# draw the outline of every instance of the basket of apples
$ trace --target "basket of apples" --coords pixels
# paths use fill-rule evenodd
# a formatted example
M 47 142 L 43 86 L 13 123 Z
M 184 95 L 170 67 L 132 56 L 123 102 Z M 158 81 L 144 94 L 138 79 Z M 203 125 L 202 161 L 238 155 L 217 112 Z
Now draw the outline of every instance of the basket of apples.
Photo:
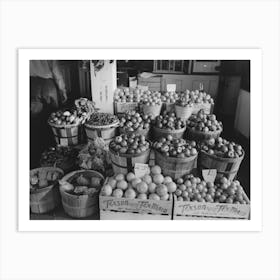
M 161 115 L 156 117 L 154 121 L 153 122 L 153 128 L 152 126 L 153 134 L 153 139 L 158 140 L 161 138 L 165 138 L 169 135 L 171 135 L 173 139 L 179 139 L 183 137 L 186 129 L 186 125 L 184 121 L 181 119 L 176 117 L 175 113 L 166 111 Z
M 153 147 L 155 151 L 155 163 L 160 166 L 164 175 L 172 177 L 173 179 L 177 179 L 187 174 L 189 174 L 195 170 L 197 166 L 197 161 L 198 153 L 195 141 L 187 141 L 183 139 L 174 139 L 170 134 L 166 138 L 162 138 L 158 141 L 154 142 Z
M 119 130 L 120 134 L 129 134 L 127 135 L 133 134 L 140 135 L 144 135 L 146 139 L 149 139 L 149 135 L 151 119 L 151 116 L 143 114 L 141 114 L 135 111 L 132 111 L 128 112 L 123 116 L 119 118 L 120 120 Z
M 90 216 L 99 212 L 98 199 L 99 193 L 102 186 L 104 182 L 104 177 L 99 173 L 95 171 L 91 170 L 79 170 L 66 174 L 59 182 L 60 186 L 59 188 L 62 200 L 62 204 L 65 212 L 70 216 L 74 218 L 84 218 Z
M 141 97 L 140 106 L 141 111 L 146 115 L 150 115 L 152 118 L 153 120 L 156 116 L 160 115 L 161 109 L 162 108 L 161 93 L 156 91 L 154 92 L 149 91 L 145 91 L 142 95 Z
M 193 111 L 193 102 L 185 95 L 180 95 L 180 96 L 177 100 L 175 104 L 175 112 L 177 117 L 182 119 L 186 121 L 191 115 Z
M 175 92 L 171 91 L 173 92 L 169 91 L 171 92 L 167 92 L 161 93 L 162 109 L 162 110 L 167 111 L 173 111 L 174 109 L 175 103 L 179 97 L 179 94 Z
M 217 169 L 217 178 L 224 177 L 228 178 L 229 180 L 233 180 L 236 176 L 245 154 L 245 153 L 241 145 L 226 140 L 220 137 L 216 138 L 211 138 L 200 143 L 200 148 L 199 165 L 200 169 Z
M 111 160 L 113 169 L 115 174 L 120 174 L 118 173 L 126 174 L 132 171 L 134 167 L 135 163 L 148 163 L 149 159 L 150 149 L 150 142 L 146 139 L 144 135 L 140 135 L 132 134 L 129 135 L 125 134 L 121 134 L 120 136 L 116 136 L 109 144 L 109 153 Z
M 57 182 L 63 175 L 63 170 L 55 167 L 43 167 L 30 170 L 30 208 L 32 213 L 40 214 L 48 212 L 54 210 L 58 206 L 60 202 L 60 198 L 59 193 Z
M 122 114 L 128 111 L 134 110 L 138 110 L 138 107 L 142 93 L 142 90 L 137 88 L 135 89 L 129 88 L 123 87 L 125 88 L 117 88 L 114 93 L 114 110 L 115 114 Z
M 186 90 L 185 94 L 187 95 L 188 99 L 190 99 L 193 103 L 193 114 L 196 114 L 202 109 L 209 113 L 213 110 L 214 102 L 213 98 L 203 90 L 196 90 L 194 91 Z
M 174 194 L 174 219 L 181 219 L 194 217 L 229 218 L 248 219 L 250 212 L 250 202 L 239 181 L 231 181 L 224 177 L 222 177 L 214 182 L 207 182 L 199 178 L 192 175 L 189 175 L 184 178 L 177 179 L 177 189 Z
M 222 132 L 223 128 L 222 123 L 218 121 L 217 120 L 215 115 L 213 114 L 206 114 L 204 110 L 200 110 L 197 114 L 198 115 L 192 115 L 187 121 L 187 134 L 188 138 L 198 141 L 207 139 L 212 138 L 218 138 Z
M 94 141 L 97 137 L 101 137 L 106 142 L 104 143 L 109 144 L 112 139 L 116 136 L 117 127 L 119 126 L 119 121 L 117 117 L 115 115 L 108 113 L 94 112 L 91 116 L 84 125 L 87 137 L 89 141 Z
M 99 199 L 100 211 L 100 219 L 106 219 L 107 211 L 116 211 L 111 214 L 111 218 L 113 214 L 115 219 L 120 218 L 121 220 L 122 215 L 130 213 L 130 218 L 137 216 L 143 219 L 148 218 L 147 214 L 156 215 L 167 215 L 169 219 L 171 219 L 172 211 L 173 195 L 177 189 L 177 185 L 171 177 L 162 175 L 160 166 L 155 165 L 155 166 L 147 168 L 146 173 L 141 176 L 137 175 L 137 173 L 131 172 L 125 175 L 123 174 L 117 174 L 114 176 L 107 179 L 101 190 Z M 159 219 L 163 217 L 158 216 Z

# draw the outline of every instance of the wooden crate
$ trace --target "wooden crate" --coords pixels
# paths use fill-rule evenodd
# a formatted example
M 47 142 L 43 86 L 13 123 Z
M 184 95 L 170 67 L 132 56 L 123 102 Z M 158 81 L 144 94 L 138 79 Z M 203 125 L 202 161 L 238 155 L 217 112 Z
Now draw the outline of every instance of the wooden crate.
M 111 197 L 99 196 L 100 219 L 103 220 L 172 220 L 172 215 L 173 201 L 163 201 L 147 200 L 137 199 L 117 198 Z
M 127 112 L 127 111 L 131 111 L 135 110 L 138 111 L 139 107 L 139 106 L 138 102 L 114 102 L 114 110 L 115 114 L 123 114 Z
M 250 204 L 237 204 L 219 203 L 197 202 L 178 201 L 174 201 L 174 205 L 173 218 L 174 220 L 205 219 L 250 219 Z M 249 200 L 245 193 L 244 194 L 246 198 L 247 202 L 249 202 Z

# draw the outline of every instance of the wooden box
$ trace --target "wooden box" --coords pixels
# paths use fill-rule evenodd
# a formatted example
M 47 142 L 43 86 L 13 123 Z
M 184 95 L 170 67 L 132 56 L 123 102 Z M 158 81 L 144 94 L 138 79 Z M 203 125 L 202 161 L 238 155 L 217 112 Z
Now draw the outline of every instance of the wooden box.
M 118 198 L 103 196 L 99 196 L 100 220 L 172 220 L 172 213 L 173 201 L 164 201 L 148 200 L 138 199 Z
M 137 111 L 139 110 L 139 106 L 138 102 L 114 102 L 114 110 L 115 114 L 123 114 L 127 112 L 128 111 L 133 111 L 133 110 Z

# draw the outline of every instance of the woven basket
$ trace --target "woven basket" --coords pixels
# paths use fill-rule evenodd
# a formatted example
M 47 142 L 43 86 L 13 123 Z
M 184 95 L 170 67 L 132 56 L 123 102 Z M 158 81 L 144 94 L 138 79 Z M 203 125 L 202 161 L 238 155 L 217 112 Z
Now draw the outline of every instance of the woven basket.
M 32 213 L 40 214 L 45 213 L 46 213 L 55 209 L 60 203 L 60 199 L 59 190 L 57 185 L 50 185 L 50 186 L 43 188 L 38 189 L 30 193 L 30 208 Z M 50 171 L 59 172 L 63 177 L 64 172 L 60 168 L 50 167 L 40 167 L 42 168 L 38 168 L 30 170 L 30 176 L 32 176 L 37 173 L 42 171 L 42 170 L 46 171 Z
M 135 163 L 142 163 L 146 164 L 150 161 L 149 160 L 150 149 L 147 150 L 141 153 L 135 155 L 125 154 L 119 154 L 114 151 L 110 148 L 109 147 L 109 152 L 113 169 L 115 174 L 126 174 L 129 172 L 133 172 Z
M 237 158 L 224 158 L 218 157 L 215 155 L 210 155 L 204 151 L 200 151 L 199 158 L 199 166 L 200 170 L 207 169 L 216 169 L 217 171 L 217 175 L 216 179 L 218 179 L 224 176 L 230 180 L 234 180 L 237 174 L 245 154 L 244 151 L 242 156 Z
M 192 173 L 196 168 L 197 166 L 197 155 L 189 157 L 181 158 L 166 157 L 159 152 L 155 150 L 155 164 L 160 166 L 162 170 L 163 175 L 172 177 L 173 179 L 177 179 L 183 177 L 184 175 Z
M 99 199 L 98 201 L 99 191 L 94 196 L 84 195 L 78 195 L 70 194 L 64 191 L 60 187 L 60 192 L 62 200 L 62 204 L 65 212 L 70 216 L 74 218 L 84 218 L 90 216 L 94 214 L 99 213 Z M 88 177 L 97 177 L 102 179 L 101 187 L 104 181 L 104 177 L 99 173 L 95 171 L 91 170 L 77 170 L 79 171 L 74 171 L 66 175 L 62 179 L 62 181 L 66 181 L 70 183 L 82 174 Z
M 152 132 L 153 138 L 154 140 L 158 140 L 163 137 L 165 138 L 169 135 L 170 135 L 174 138 L 172 139 L 178 139 L 183 138 L 183 137 L 185 133 L 186 127 L 182 128 L 177 130 L 163 129 L 153 126 L 152 128 Z
M 185 106 L 185 107 L 183 106 L 175 105 L 175 113 L 177 118 L 180 118 L 184 120 L 190 119 L 188 118 L 192 115 L 193 109 L 193 107 L 189 106 Z
M 59 145 L 66 146 L 77 145 L 79 142 L 80 134 L 80 130 L 81 124 L 60 125 L 55 124 L 50 122 L 47 123 L 51 126 L 55 139 L 56 143 Z
M 119 125 L 119 121 L 116 122 L 108 125 L 99 126 L 95 125 L 88 124 L 90 123 L 85 123 L 84 125 L 87 137 L 89 141 L 94 141 L 95 138 L 100 137 L 104 140 L 106 144 L 109 144 L 111 140 L 115 137 L 117 132 L 117 128 Z

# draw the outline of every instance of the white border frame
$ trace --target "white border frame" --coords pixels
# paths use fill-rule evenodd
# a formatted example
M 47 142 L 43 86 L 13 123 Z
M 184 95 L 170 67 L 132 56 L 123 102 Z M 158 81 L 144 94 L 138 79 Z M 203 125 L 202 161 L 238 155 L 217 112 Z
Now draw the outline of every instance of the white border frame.
M 262 144 L 262 54 L 260 49 L 18 49 L 18 80 L 19 78 L 18 91 L 19 104 L 18 113 L 18 150 L 19 154 L 18 163 L 18 230 L 21 231 L 261 231 L 262 227 L 262 178 L 262 156 L 259 151 Z M 80 60 L 85 59 L 168 59 L 201 60 L 205 59 L 210 60 L 251 60 L 251 164 L 251 197 L 251 220 L 218 220 L 152 221 L 128 221 L 72 220 L 29 220 L 29 101 L 29 60 L 34 59 Z M 257 176 L 252 176 L 252 174 L 257 174 Z

